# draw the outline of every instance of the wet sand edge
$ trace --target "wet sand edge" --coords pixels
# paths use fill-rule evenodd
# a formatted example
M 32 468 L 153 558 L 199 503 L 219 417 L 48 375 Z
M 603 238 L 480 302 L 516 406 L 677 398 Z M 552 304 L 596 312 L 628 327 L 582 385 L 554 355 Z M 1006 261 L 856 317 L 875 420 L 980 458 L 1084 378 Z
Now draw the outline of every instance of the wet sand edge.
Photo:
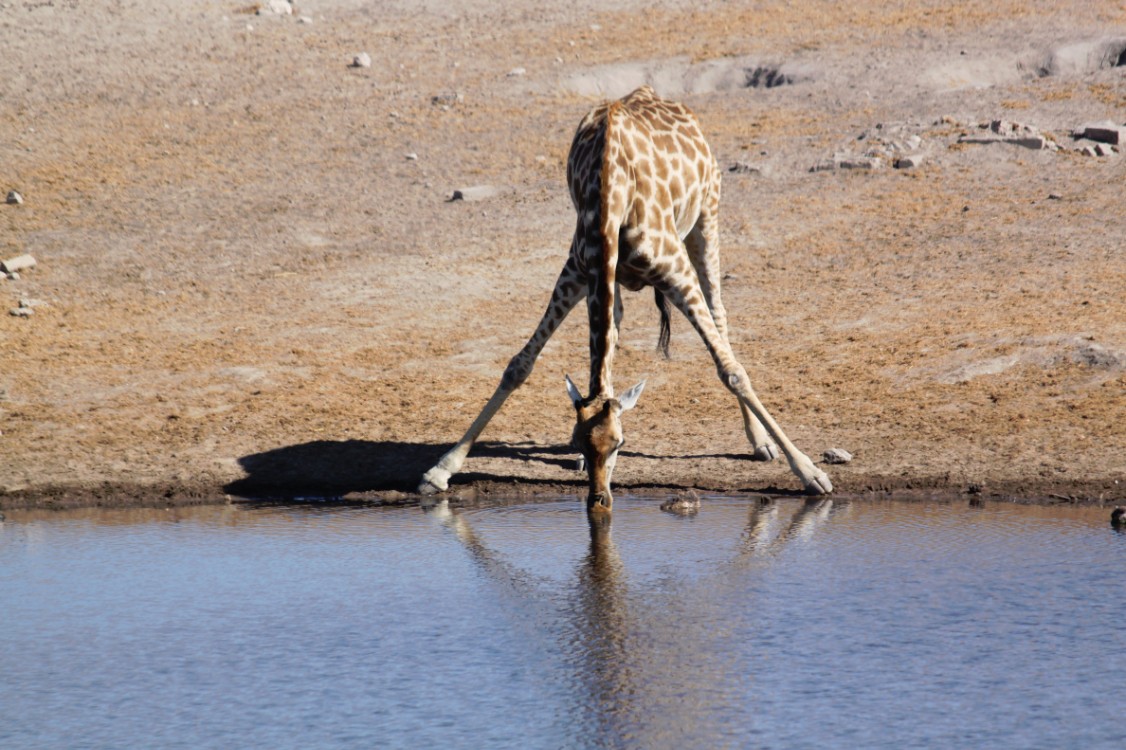
M 230 493 L 224 485 L 205 482 L 184 482 L 153 484 L 110 482 L 63 484 L 11 490 L 0 494 L 0 510 L 19 509 L 63 510 L 82 508 L 156 508 L 247 503 L 274 503 L 343 504 L 369 506 L 401 506 L 434 501 L 435 497 L 463 506 L 569 498 L 580 499 L 584 491 L 583 481 L 556 483 L 485 480 L 457 484 L 441 495 L 428 497 L 397 489 L 338 492 L 331 485 L 296 487 L 273 486 L 245 487 L 237 494 Z M 1068 483 L 1032 480 L 953 480 L 947 477 L 898 477 L 852 475 L 830 497 L 834 499 L 856 501 L 892 499 L 926 501 L 983 500 L 1047 506 L 1056 505 L 1113 506 L 1126 503 L 1126 484 L 1112 478 Z M 639 484 L 616 487 L 619 497 L 642 497 L 660 500 L 691 493 L 709 496 L 760 498 L 806 497 L 799 489 L 769 486 L 755 488 L 739 484 L 717 484 L 689 487 L 654 484 Z

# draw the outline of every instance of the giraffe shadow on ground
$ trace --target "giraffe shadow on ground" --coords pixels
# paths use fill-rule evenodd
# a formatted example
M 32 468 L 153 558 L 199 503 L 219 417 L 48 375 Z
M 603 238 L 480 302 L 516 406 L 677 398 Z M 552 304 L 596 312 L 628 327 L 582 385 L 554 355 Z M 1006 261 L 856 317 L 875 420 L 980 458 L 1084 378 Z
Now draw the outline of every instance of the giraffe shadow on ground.
M 353 440 L 340 441 L 318 440 L 274 449 L 241 457 L 238 462 L 247 475 L 224 486 L 226 494 L 250 498 L 338 497 L 352 493 L 391 491 L 414 493 L 422 474 L 449 448 L 448 444 Z M 483 458 L 496 458 L 564 467 L 574 467 L 575 451 L 565 446 L 547 446 L 525 443 L 481 442 L 475 454 Z M 467 472 L 461 481 L 513 481 L 516 477 Z M 558 484 L 547 480 L 520 477 L 521 484 Z
M 224 486 L 224 493 L 245 498 L 295 499 L 300 498 L 342 498 L 350 493 L 389 492 L 414 493 L 424 472 L 449 448 L 448 444 L 353 440 L 319 440 L 277 448 L 241 457 L 239 463 L 246 475 Z M 576 469 L 577 452 L 568 445 L 546 445 L 524 442 L 483 441 L 477 444 L 474 453 L 478 458 L 510 460 L 522 464 L 558 467 L 566 470 L 566 477 L 551 479 L 522 476 L 519 469 L 505 474 L 471 471 L 460 473 L 457 484 L 471 484 L 475 482 L 510 483 L 531 486 L 573 484 L 575 493 L 586 492 L 586 473 Z M 621 455 L 634 459 L 657 461 L 686 461 L 712 459 L 749 460 L 749 454 L 719 454 L 656 455 L 635 451 L 623 451 Z M 798 495 L 802 493 L 771 486 L 741 490 L 774 495 Z M 627 483 L 619 486 L 625 491 L 642 491 L 654 485 Z M 661 483 L 666 490 L 690 489 L 689 485 Z

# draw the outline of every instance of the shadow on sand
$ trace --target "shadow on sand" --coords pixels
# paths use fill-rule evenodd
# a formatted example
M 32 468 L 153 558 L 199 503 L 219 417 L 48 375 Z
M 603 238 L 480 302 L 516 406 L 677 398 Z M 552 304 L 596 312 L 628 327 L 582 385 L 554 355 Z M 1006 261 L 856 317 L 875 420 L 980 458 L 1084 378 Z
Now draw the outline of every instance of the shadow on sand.
M 333 441 L 323 440 L 288 446 L 246 456 L 238 460 L 247 476 L 225 485 L 224 492 L 243 497 L 339 497 L 352 493 L 379 492 L 414 492 L 423 473 L 437 462 L 450 445 L 385 441 Z M 491 442 L 485 441 L 474 445 L 473 456 L 506 459 L 564 467 L 574 467 L 574 451 L 563 446 L 554 447 L 530 444 Z M 510 482 L 514 477 L 471 472 L 458 475 L 458 483 L 481 481 Z M 520 478 L 521 483 L 532 484 L 545 483 L 544 479 Z
M 369 493 L 415 493 L 420 478 L 449 449 L 450 444 L 441 444 L 359 440 L 341 441 L 322 440 L 288 446 L 246 456 L 238 460 L 247 475 L 224 486 L 226 494 L 255 499 L 343 498 L 347 495 Z M 505 459 L 516 462 L 512 469 L 499 473 L 461 471 L 450 485 L 470 485 L 476 483 L 519 484 L 525 486 L 548 486 L 573 485 L 575 494 L 585 492 L 586 476 L 575 468 L 576 452 L 567 445 L 547 446 L 537 444 L 482 441 L 474 445 L 472 456 L 480 458 Z M 623 451 L 622 456 L 651 461 L 718 459 L 749 460 L 751 456 L 736 454 L 700 454 L 677 456 L 661 456 Z M 526 476 L 519 468 L 522 464 L 558 467 L 566 470 L 565 477 L 553 479 Z M 727 492 L 746 492 L 776 496 L 802 496 L 802 492 L 771 486 L 749 488 L 730 488 Z M 625 493 L 653 489 L 650 483 L 614 485 Z M 690 485 L 662 483 L 661 489 L 675 491 L 692 489 Z

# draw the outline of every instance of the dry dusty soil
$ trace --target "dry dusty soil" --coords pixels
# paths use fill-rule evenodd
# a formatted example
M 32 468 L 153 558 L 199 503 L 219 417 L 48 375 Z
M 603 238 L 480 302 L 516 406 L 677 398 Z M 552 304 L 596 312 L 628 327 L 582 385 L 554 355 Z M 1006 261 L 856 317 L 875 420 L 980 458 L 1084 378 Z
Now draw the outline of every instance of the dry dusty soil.
M 299 0 L 293 15 L 260 14 L 245 0 L 4 0 L 0 2 L 0 191 L 18 190 L 23 204 L 0 204 L 0 260 L 30 253 L 38 265 L 0 283 L 0 507 L 215 502 L 226 497 L 336 497 L 374 502 L 408 502 L 421 474 L 467 427 L 538 320 L 567 251 L 575 218 L 563 181 L 572 129 L 593 104 L 647 81 L 696 110 L 725 174 L 721 237 L 732 341 L 763 401 L 797 445 L 817 460 L 831 447 L 849 450 L 852 463 L 826 467 L 840 493 L 963 492 L 1038 501 L 1121 503 L 1126 492 L 1126 154 L 1084 155 L 1071 131 L 1089 122 L 1126 123 L 1126 3 L 1071 0 L 625 2 Z M 614 478 L 620 492 L 798 492 L 784 462 L 752 463 L 736 405 L 686 320 L 674 319 L 672 360 L 656 355 L 657 316 L 650 294 L 627 294 L 616 385 L 649 379 L 642 401 L 625 419 L 629 441 Z M 582 493 L 569 442 L 572 414 L 562 376 L 586 382 L 586 315 L 573 314 L 549 345 L 528 383 L 510 399 L 450 488 L 455 498 Z M 996 120 L 1021 123 L 1059 149 L 961 141 Z M 446 201 L 455 188 L 494 187 L 482 200 Z M 890 162 L 913 153 L 922 163 L 898 170 Z M 350 65 L 361 51 L 370 54 L 370 67 Z

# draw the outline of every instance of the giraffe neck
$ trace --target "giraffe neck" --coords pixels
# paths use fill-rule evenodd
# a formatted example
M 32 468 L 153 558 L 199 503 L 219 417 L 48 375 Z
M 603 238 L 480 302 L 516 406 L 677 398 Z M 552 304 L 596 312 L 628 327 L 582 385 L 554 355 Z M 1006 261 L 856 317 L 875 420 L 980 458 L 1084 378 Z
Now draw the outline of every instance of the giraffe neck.
M 616 277 L 619 252 L 619 232 L 623 223 L 627 203 L 628 173 L 625 168 L 628 160 L 625 156 L 620 132 L 625 116 L 621 101 L 611 103 L 607 111 L 604 129 L 599 191 L 600 224 L 599 228 L 602 244 L 601 264 L 594 288 L 593 305 L 597 312 L 596 323 L 591 332 L 592 348 L 590 395 L 608 399 L 613 397 L 612 368 L 618 333 L 615 318 L 616 295 L 617 291 Z

